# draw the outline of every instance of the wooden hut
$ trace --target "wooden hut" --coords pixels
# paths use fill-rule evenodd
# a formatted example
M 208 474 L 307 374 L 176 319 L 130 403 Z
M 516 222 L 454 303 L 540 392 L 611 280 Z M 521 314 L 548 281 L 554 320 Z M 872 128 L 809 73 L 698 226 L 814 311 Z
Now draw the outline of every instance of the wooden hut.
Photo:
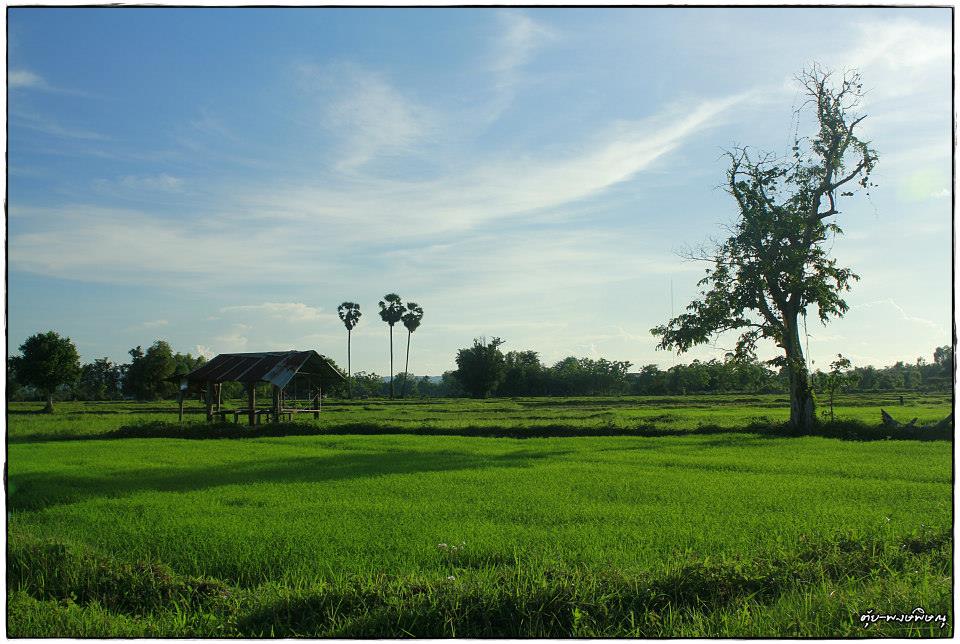
M 265 415 L 275 422 L 284 417 L 290 418 L 294 413 L 311 412 L 319 419 L 323 390 L 345 379 L 343 375 L 315 350 L 296 351 L 220 354 L 194 371 L 177 377 L 180 384 L 180 418 L 182 423 L 184 397 L 191 392 L 203 394 L 206 406 L 207 420 L 212 421 L 217 415 L 222 421 L 232 414 L 236 423 L 241 415 L 246 415 L 250 425 L 258 424 L 261 416 Z M 239 409 L 222 409 L 220 395 L 221 383 L 231 381 L 240 382 L 246 387 L 247 406 Z M 262 381 L 272 386 L 272 399 L 269 407 L 257 408 L 256 385 Z M 286 404 L 293 399 L 305 399 L 310 402 L 305 409 Z

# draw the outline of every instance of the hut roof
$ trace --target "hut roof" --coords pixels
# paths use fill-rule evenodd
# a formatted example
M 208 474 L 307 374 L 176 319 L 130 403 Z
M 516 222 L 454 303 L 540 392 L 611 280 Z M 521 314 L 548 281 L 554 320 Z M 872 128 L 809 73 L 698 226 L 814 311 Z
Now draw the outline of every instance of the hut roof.
M 190 382 L 200 382 L 211 381 L 217 383 L 228 381 L 236 381 L 246 383 L 265 381 L 282 388 L 297 376 L 310 376 L 326 382 L 344 380 L 344 376 L 315 350 L 299 351 L 242 353 L 220 354 L 194 371 L 177 377 Z

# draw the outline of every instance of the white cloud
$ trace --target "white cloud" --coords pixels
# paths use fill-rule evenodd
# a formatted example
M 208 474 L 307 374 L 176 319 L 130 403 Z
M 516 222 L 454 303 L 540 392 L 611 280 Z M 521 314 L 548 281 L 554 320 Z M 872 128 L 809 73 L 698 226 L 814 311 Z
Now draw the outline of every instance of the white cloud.
M 845 56 L 847 66 L 859 68 L 876 65 L 899 71 L 913 72 L 936 61 L 949 60 L 950 54 L 950 37 L 949 28 L 940 28 L 926 25 L 907 19 L 871 21 L 858 24 L 858 39 L 855 45 Z
M 273 184 L 237 192 L 238 208 L 264 220 L 308 222 L 324 226 L 328 237 L 354 241 L 385 241 L 399 237 L 431 236 L 480 227 L 498 219 L 513 218 L 563 206 L 596 194 L 637 174 L 696 134 L 719 122 L 732 108 L 752 98 L 749 93 L 687 105 L 674 104 L 662 112 L 642 120 L 621 122 L 601 133 L 570 155 L 519 159 L 508 157 L 490 160 L 480 166 L 430 181 L 397 181 L 357 178 L 328 187 Z
M 301 65 L 299 71 L 304 86 L 310 93 L 317 93 L 322 116 L 321 125 L 340 139 L 340 157 L 337 163 L 338 169 L 347 171 L 354 170 L 381 156 L 393 156 L 412 152 L 425 136 L 431 132 L 436 116 L 429 108 L 406 97 L 382 75 L 355 65 L 343 64 L 331 64 L 325 66 Z
M 559 36 L 555 31 L 532 19 L 524 13 L 511 11 L 497 13 L 499 32 L 487 62 L 487 68 L 493 74 L 495 95 L 490 105 L 484 107 L 485 114 L 481 118 L 487 121 L 495 120 L 511 105 L 518 90 L 523 84 L 522 68 L 531 60 L 536 52 L 549 42 L 557 40 Z
M 248 226 L 240 218 L 196 212 L 186 221 L 172 221 L 137 210 L 98 207 L 85 204 L 67 204 L 59 208 L 10 208 L 11 220 L 9 263 L 18 269 L 54 277 L 113 283 L 175 285 L 179 288 L 205 288 L 238 283 L 270 283 L 306 269 L 319 274 L 333 274 L 335 267 L 327 265 L 327 258 L 316 258 L 314 243 L 277 226 Z
M 145 190 L 168 191 L 173 192 L 182 190 L 183 184 L 183 179 L 169 175 L 165 173 L 149 176 L 124 176 L 119 181 L 120 185 L 127 188 L 139 190 Z
M 93 185 L 98 191 L 111 194 L 124 194 L 148 192 L 177 193 L 183 192 L 184 186 L 184 179 L 164 173 L 153 175 L 126 175 L 115 180 L 99 179 L 94 181 Z
M 239 305 L 220 308 L 220 313 L 260 313 L 265 314 L 272 318 L 298 322 L 305 321 L 313 321 L 333 318 L 330 314 L 324 314 L 320 308 L 312 307 L 300 302 L 289 302 L 285 303 L 271 302 L 265 302 L 260 304 L 248 305 Z
M 490 160 L 476 168 L 454 172 L 436 181 L 393 181 L 356 177 L 319 187 L 274 182 L 250 187 L 229 186 L 212 200 L 219 203 L 215 212 L 189 211 L 187 219 L 173 221 L 146 211 L 71 204 L 58 208 L 10 208 L 17 225 L 11 227 L 10 262 L 16 268 L 50 276 L 120 283 L 170 283 L 175 279 L 189 289 L 198 276 L 211 284 L 266 283 L 305 271 L 338 282 L 344 258 L 371 245 L 435 239 L 473 229 L 480 230 L 498 220 L 534 221 L 633 177 L 696 134 L 713 125 L 750 96 L 738 95 L 687 106 L 675 105 L 647 119 L 618 123 L 565 157 Z M 171 189 L 182 185 L 175 176 L 128 177 L 127 185 Z M 287 311 L 297 319 L 310 319 L 311 311 Z
M 246 333 L 254 328 L 242 323 L 232 324 L 223 334 L 215 336 L 213 348 L 203 347 L 209 351 L 218 353 L 231 352 L 240 352 L 247 349 L 249 341 Z
M 919 325 L 935 331 L 942 335 L 947 335 L 942 325 L 928 319 L 916 316 L 910 314 L 891 298 L 873 301 L 851 306 L 851 310 L 856 309 L 867 309 L 875 307 L 889 307 L 893 309 L 901 321 L 907 322 Z
M 169 325 L 169 321 L 165 319 L 158 319 L 160 320 L 147 321 L 143 322 L 140 326 L 144 328 L 155 328 Z
M 65 126 L 56 120 L 39 114 L 16 111 L 11 111 L 12 125 L 30 129 L 61 138 L 72 138 L 86 140 L 107 140 L 110 138 L 100 133 L 85 129 Z
M 35 73 L 24 69 L 12 70 L 7 74 L 7 82 L 10 89 L 28 88 L 43 89 L 48 89 L 49 85 L 42 77 Z
M 215 352 L 209 347 L 204 345 L 198 344 L 195 348 L 195 353 L 200 356 L 202 356 L 208 360 L 215 356 Z

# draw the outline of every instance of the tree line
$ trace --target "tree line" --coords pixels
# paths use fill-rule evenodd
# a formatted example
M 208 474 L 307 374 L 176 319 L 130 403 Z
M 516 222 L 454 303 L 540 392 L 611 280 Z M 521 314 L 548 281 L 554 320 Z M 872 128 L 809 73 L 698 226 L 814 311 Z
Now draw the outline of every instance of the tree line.
M 536 351 L 500 351 L 504 340 L 477 338 L 471 347 L 461 349 L 456 356 L 457 370 L 446 374 L 456 381 L 462 392 L 453 391 L 445 395 L 467 395 L 475 397 L 647 395 L 673 395 L 739 392 L 758 393 L 788 393 L 791 389 L 789 368 L 783 365 L 777 368 L 753 358 L 739 358 L 730 352 L 724 359 L 698 360 L 661 370 L 656 364 L 645 365 L 637 372 L 628 372 L 632 364 L 628 361 L 567 357 L 551 366 L 543 365 Z M 900 361 L 891 366 L 879 368 L 870 366 L 852 368 L 848 360 L 839 355 L 827 371 L 817 369 L 811 375 L 812 389 L 821 394 L 842 391 L 949 391 L 953 382 L 953 348 L 949 345 L 936 348 L 932 363 L 921 357 L 910 363 Z
M 413 398 L 474 397 L 673 395 L 741 392 L 756 393 L 780 393 L 789 391 L 789 375 L 784 367 L 777 369 L 756 360 L 743 360 L 729 354 L 722 360 L 694 361 L 664 369 L 652 363 L 630 373 L 631 362 L 569 356 L 548 367 L 534 350 L 501 351 L 504 340 L 479 338 L 470 346 L 457 351 L 457 369 L 444 372 L 439 379 L 402 372 L 403 394 Z M 20 354 L 7 359 L 7 400 L 45 400 L 50 411 L 55 400 L 84 400 L 99 401 L 129 399 L 148 401 L 176 398 L 177 392 L 176 375 L 188 373 L 206 363 L 205 357 L 174 352 L 167 341 L 158 340 L 144 351 L 140 345 L 129 351 L 130 362 L 117 364 L 104 357 L 82 365 L 73 341 L 52 331 L 31 336 L 20 347 Z M 912 362 L 900 361 L 890 367 L 850 367 L 849 361 L 839 355 L 828 371 L 815 370 L 810 377 L 815 392 L 831 395 L 840 391 L 949 391 L 953 381 L 953 348 L 947 345 L 935 349 L 932 362 L 921 357 Z M 332 397 L 378 398 L 391 396 L 392 380 L 373 372 L 360 371 L 352 375 L 352 392 L 345 381 L 326 391 Z M 222 396 L 229 400 L 244 396 L 240 383 L 223 383 Z M 336 362 L 324 356 L 338 370 Z
M 168 342 L 159 339 L 144 351 L 140 345 L 129 351 L 130 362 L 117 364 L 105 357 L 81 365 L 78 353 L 72 341 L 52 331 L 32 335 L 20 347 L 20 355 L 9 358 L 7 364 L 7 396 L 9 400 L 46 399 L 48 411 L 52 411 L 54 399 L 115 400 L 127 398 L 141 400 L 158 400 L 176 397 L 178 384 L 168 379 L 174 375 L 188 373 L 205 363 L 205 357 L 174 352 Z

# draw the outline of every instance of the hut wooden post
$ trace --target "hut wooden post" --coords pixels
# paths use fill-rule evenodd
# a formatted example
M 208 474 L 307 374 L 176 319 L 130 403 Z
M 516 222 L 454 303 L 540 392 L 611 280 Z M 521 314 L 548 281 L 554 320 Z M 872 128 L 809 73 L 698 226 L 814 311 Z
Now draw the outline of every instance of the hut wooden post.
M 222 410 L 221 403 L 222 383 L 216 383 L 216 392 L 217 396 L 216 407 L 217 412 L 220 412 Z
M 274 423 L 278 423 L 280 420 L 280 388 L 273 384 L 272 389 L 272 414 Z
M 315 412 L 314 413 L 314 419 L 319 419 L 322 402 L 322 386 L 318 385 L 317 391 Z
M 247 384 L 248 396 L 248 421 L 250 426 L 254 426 L 256 422 L 255 395 L 255 390 L 256 382 L 251 382 Z
M 213 391 L 214 383 L 211 381 L 206 381 L 206 394 L 205 398 L 207 422 L 213 422 Z
M 183 427 L 184 398 L 185 393 L 182 389 L 178 391 L 178 409 L 179 411 L 178 415 L 179 423 L 181 430 Z

